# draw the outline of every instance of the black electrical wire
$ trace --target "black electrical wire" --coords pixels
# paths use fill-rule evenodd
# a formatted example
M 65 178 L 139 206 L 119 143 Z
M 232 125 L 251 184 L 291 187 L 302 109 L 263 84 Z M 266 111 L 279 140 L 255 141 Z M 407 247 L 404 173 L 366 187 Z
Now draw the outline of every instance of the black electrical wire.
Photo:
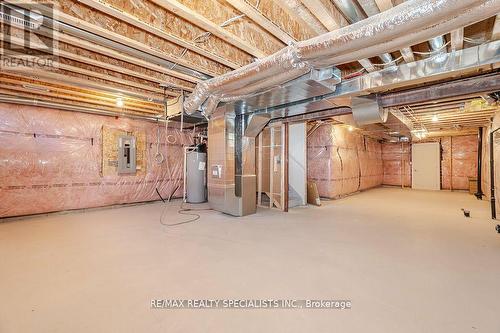
M 213 210 L 209 208 L 196 209 L 190 208 L 183 208 L 184 201 L 182 202 L 180 208 L 177 213 L 181 215 L 193 216 L 194 217 L 185 221 L 169 224 L 164 222 L 164 217 L 169 208 L 169 204 L 174 194 L 180 186 L 179 184 L 171 193 L 166 201 L 160 194 L 156 187 L 156 191 L 158 195 L 165 204 L 165 205 L 160 216 L 160 224 L 169 227 L 190 223 L 194 222 L 200 219 L 201 217 L 199 214 L 190 212 L 194 211 Z

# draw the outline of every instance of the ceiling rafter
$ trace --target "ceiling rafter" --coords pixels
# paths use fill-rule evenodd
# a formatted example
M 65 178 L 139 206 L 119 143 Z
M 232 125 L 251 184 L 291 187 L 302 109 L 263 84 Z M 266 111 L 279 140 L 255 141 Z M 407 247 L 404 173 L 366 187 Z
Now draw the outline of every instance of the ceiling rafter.
M 220 38 L 230 44 L 242 50 L 255 57 L 260 58 L 265 57 L 267 54 L 248 42 L 230 32 L 201 15 L 192 10 L 179 2 L 174 0 L 150 0 L 154 3 L 166 9 L 182 18 Z

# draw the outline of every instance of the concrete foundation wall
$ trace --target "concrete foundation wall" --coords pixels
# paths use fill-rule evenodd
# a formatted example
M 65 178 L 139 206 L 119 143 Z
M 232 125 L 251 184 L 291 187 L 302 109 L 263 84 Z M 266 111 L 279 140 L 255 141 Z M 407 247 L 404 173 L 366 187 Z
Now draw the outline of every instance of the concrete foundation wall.
M 0 217 L 14 216 L 146 201 L 157 200 L 156 187 L 165 198 L 177 187 L 176 196 L 182 196 L 182 185 L 183 145 L 192 142 L 190 135 L 181 133 L 178 129 L 169 128 L 167 143 L 163 124 L 160 130 L 160 151 L 165 157 L 164 162 L 159 164 L 154 159 L 156 153 L 157 125 L 153 123 L 137 120 L 109 117 L 73 112 L 61 111 L 44 108 L 0 103 Z M 103 158 L 102 126 L 128 132 L 141 133 L 143 148 L 137 152 L 145 162 L 142 170 L 135 175 L 102 175 Z

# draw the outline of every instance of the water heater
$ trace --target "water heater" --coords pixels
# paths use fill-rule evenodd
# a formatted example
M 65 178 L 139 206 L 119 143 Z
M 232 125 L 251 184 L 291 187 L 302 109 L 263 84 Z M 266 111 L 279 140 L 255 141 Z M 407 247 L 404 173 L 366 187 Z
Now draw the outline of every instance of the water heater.
M 187 203 L 201 203 L 207 200 L 206 164 L 207 160 L 207 157 L 205 145 L 199 145 L 194 147 L 187 147 L 185 151 L 185 198 Z

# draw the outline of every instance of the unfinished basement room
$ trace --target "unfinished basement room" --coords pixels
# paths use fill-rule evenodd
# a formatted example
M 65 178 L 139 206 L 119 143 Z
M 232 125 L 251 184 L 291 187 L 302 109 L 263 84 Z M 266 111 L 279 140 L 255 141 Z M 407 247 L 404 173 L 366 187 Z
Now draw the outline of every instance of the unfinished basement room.
M 0 333 L 223 332 L 378 332 L 431 333 L 500 332 L 500 19 L 500 0 L 0 0 Z

